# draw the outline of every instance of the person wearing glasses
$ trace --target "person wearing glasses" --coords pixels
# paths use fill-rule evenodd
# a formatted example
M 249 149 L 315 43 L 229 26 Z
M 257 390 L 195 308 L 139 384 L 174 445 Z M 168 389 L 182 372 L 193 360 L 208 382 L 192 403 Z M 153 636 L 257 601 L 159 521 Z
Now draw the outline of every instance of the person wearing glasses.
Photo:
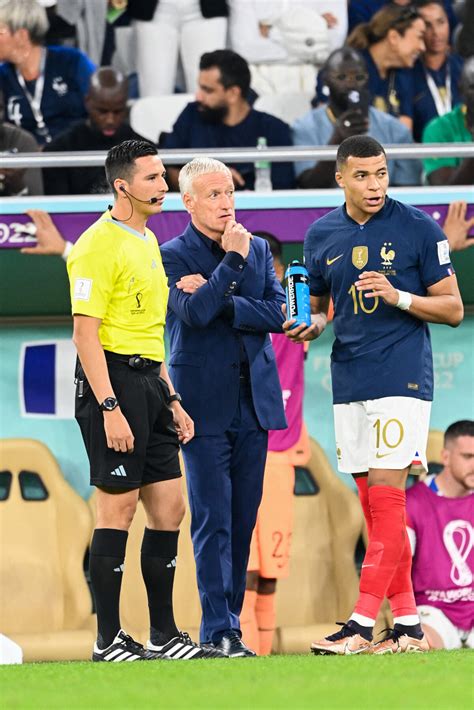
M 327 104 L 313 109 L 296 121 L 293 126 L 293 141 L 295 145 L 339 145 L 345 138 L 356 135 L 367 134 L 382 143 L 391 144 L 412 143 L 413 139 L 408 128 L 392 116 L 369 105 L 370 98 L 368 86 L 369 76 L 364 58 L 359 51 L 346 46 L 333 52 L 325 63 L 324 72 L 329 93 Z M 315 163 L 311 160 L 294 163 L 298 187 L 311 189 L 336 187 L 334 161 L 319 161 Z M 401 186 L 421 184 L 421 163 L 417 160 L 397 160 L 389 160 L 391 184 Z

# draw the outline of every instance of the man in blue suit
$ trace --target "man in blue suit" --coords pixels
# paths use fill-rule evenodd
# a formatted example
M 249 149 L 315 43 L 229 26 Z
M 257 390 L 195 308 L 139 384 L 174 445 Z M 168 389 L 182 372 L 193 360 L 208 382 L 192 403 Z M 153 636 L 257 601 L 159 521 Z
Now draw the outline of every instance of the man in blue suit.
M 204 156 L 195 159 L 182 168 L 179 179 L 183 201 L 192 221 L 183 234 L 162 246 L 162 256 L 170 287 L 167 321 L 171 347 L 169 370 L 173 383 L 195 423 L 195 438 L 183 448 L 192 518 L 191 526 L 202 611 L 201 638 L 203 642 L 212 643 L 230 657 L 256 655 L 241 642 L 239 616 L 243 601 L 250 542 L 261 497 L 269 429 L 286 428 L 281 389 L 269 332 L 282 332 L 284 293 L 275 275 L 267 242 L 248 233 L 243 226 L 235 222 L 233 181 L 230 170 L 219 161 Z

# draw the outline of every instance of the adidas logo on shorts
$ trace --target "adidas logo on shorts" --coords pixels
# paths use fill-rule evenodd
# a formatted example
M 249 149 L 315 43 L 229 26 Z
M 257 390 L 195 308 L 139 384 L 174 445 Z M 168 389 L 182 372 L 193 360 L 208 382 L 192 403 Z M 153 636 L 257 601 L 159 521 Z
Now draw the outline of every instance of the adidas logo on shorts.
M 123 465 L 121 465 L 115 469 L 112 471 L 111 471 L 110 475 L 115 476 L 126 477 L 127 475 Z

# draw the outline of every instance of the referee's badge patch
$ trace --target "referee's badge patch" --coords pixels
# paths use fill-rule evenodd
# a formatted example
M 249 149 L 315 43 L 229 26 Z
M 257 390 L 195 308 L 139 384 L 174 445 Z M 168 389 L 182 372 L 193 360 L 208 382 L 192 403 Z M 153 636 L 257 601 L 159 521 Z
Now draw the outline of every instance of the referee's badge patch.
M 450 262 L 449 243 L 447 239 L 437 242 L 437 246 L 439 263 L 441 265 L 449 264 Z
M 88 301 L 90 300 L 93 280 L 86 278 L 76 278 L 74 286 L 74 300 L 79 300 Z
M 360 246 L 353 247 L 352 254 L 352 262 L 355 267 L 359 270 L 365 267 L 368 261 L 368 247 L 364 245 Z

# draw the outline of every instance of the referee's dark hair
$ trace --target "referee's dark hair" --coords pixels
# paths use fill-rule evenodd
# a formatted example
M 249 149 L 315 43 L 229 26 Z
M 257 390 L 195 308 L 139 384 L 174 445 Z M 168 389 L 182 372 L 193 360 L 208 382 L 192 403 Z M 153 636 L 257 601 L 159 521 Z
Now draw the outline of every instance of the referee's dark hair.
M 445 432 L 444 437 L 444 446 L 445 446 L 459 437 L 463 436 L 467 436 L 474 437 L 474 420 L 460 420 L 450 425 Z
M 252 235 L 260 237 L 264 239 L 268 242 L 270 250 L 272 257 L 277 259 L 282 263 L 283 252 L 282 245 L 280 241 L 276 236 L 269 232 L 262 230 L 252 231 Z
M 105 170 L 107 180 L 115 196 L 116 192 L 114 185 L 114 181 L 119 178 L 129 181 L 132 178 L 135 167 L 135 159 L 158 154 L 156 146 L 150 142 L 141 140 L 125 140 L 110 149 L 107 154 L 105 162 Z
M 241 56 L 232 50 L 225 49 L 204 53 L 201 57 L 199 67 L 200 71 L 214 68 L 218 68 L 220 72 L 220 82 L 225 89 L 235 86 L 239 87 L 243 98 L 246 99 L 249 91 L 251 78 L 250 71 L 247 61 Z
M 340 145 L 337 152 L 336 163 L 337 170 L 340 171 L 342 167 L 347 161 L 349 157 L 364 158 L 375 157 L 381 155 L 386 155 L 383 147 L 379 142 L 367 135 L 357 135 L 346 138 Z

